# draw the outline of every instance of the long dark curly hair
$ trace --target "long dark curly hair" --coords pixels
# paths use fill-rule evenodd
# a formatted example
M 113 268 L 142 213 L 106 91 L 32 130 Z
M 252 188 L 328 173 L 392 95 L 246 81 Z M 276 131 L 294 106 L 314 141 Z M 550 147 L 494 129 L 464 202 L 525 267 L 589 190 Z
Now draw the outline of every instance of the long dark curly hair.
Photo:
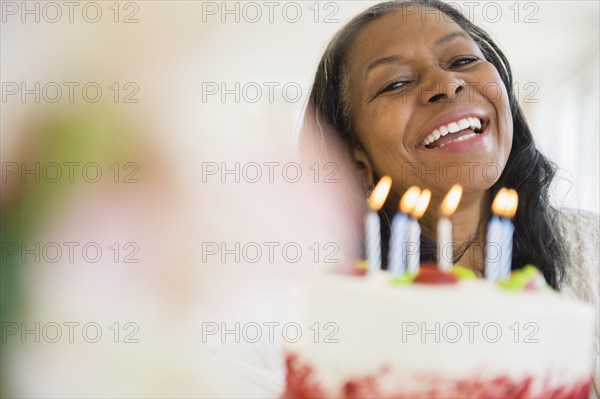
M 513 248 L 512 269 L 518 269 L 527 264 L 534 264 L 541 270 L 549 284 L 555 289 L 559 289 L 563 281 L 566 255 L 563 241 L 558 228 L 558 211 L 549 204 L 549 189 L 556 172 L 556 167 L 537 148 L 522 111 L 512 90 L 513 80 L 510 66 L 504 54 L 485 31 L 475 25 L 457 9 L 439 0 L 397 0 L 377 4 L 353 18 L 332 39 L 320 61 L 308 101 L 304 126 L 310 126 L 314 134 L 327 135 L 323 131 L 331 132 L 349 148 L 361 144 L 353 129 L 349 108 L 345 98 L 347 87 L 346 69 L 349 52 L 357 35 L 366 24 L 382 16 L 406 6 L 425 6 L 437 9 L 456 23 L 476 42 L 486 59 L 495 66 L 507 90 L 513 122 L 513 142 L 507 164 L 497 182 L 490 188 L 488 196 L 490 203 L 501 187 L 514 188 L 519 194 L 519 210 L 514 218 L 515 230 Z M 390 232 L 390 219 L 395 210 L 387 207 L 381 211 L 384 268 Z M 436 259 L 436 245 L 433 239 L 423 235 L 421 245 L 421 261 L 432 261 Z M 458 253 L 457 259 L 474 243 L 467 243 Z

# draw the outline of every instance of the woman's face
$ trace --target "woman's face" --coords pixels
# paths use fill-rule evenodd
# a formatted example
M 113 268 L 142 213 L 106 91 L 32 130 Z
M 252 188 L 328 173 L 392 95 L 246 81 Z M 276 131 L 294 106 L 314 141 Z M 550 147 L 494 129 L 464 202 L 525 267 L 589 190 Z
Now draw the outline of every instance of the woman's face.
M 506 163 L 511 149 L 513 125 L 506 89 L 495 67 L 485 59 L 477 45 L 459 26 L 437 10 L 421 8 L 419 12 L 409 15 L 402 11 L 392 12 L 366 25 L 358 35 L 351 49 L 348 66 L 349 80 L 349 103 L 354 128 L 363 147 L 354 149 L 354 157 L 366 167 L 367 179 L 374 175 L 391 175 L 397 194 L 412 185 L 432 189 L 434 197 L 441 198 L 454 183 L 462 184 L 466 192 L 484 192 L 497 180 Z

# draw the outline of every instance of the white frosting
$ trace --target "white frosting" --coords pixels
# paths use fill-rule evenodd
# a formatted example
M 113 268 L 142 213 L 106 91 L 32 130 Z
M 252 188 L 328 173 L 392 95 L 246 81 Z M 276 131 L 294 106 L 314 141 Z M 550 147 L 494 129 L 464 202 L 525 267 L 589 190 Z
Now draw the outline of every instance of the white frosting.
M 288 350 L 298 355 L 301 362 L 311 366 L 320 385 L 327 390 L 339 391 L 341 384 L 350 379 L 368 375 L 379 375 L 382 389 L 410 391 L 430 387 L 431 383 L 419 377 L 441 377 L 445 380 L 489 380 L 499 377 L 508 377 L 519 382 L 530 376 L 534 381 L 534 390 L 572 385 L 590 377 L 592 368 L 592 351 L 594 315 L 590 306 L 565 298 L 550 290 L 516 292 L 503 290 L 484 280 L 463 280 L 455 285 L 434 285 L 416 284 L 401 286 L 391 284 L 387 273 L 364 278 L 355 276 L 325 275 L 308 284 L 296 286 L 292 291 L 290 320 L 306 325 L 320 322 L 321 334 L 318 344 L 312 336 L 288 346 Z M 324 343 L 324 323 L 335 323 L 340 329 L 333 337 L 339 343 Z M 434 332 L 423 333 L 424 328 Z M 380 373 L 387 366 L 388 372 Z

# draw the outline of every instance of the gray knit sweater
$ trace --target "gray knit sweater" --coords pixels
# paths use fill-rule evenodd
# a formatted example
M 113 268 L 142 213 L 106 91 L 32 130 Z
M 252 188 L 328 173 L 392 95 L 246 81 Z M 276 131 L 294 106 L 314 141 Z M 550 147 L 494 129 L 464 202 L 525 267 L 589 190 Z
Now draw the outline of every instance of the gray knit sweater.
M 600 315 L 600 215 L 591 212 L 574 210 L 564 210 L 561 215 L 561 231 L 567 247 L 568 255 L 568 262 L 566 266 L 564 283 L 560 290 L 562 294 L 589 303 L 594 307 L 596 315 Z M 600 397 L 600 383 L 599 322 L 597 318 L 594 342 L 594 352 L 595 366 L 594 379 L 595 397 Z

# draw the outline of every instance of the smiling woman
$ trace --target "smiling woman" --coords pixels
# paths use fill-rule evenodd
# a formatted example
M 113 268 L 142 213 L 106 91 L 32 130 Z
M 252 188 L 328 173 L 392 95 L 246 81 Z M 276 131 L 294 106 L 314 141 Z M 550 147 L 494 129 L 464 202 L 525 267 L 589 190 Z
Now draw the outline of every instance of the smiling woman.
M 513 86 L 511 69 L 504 55 L 488 35 L 448 4 L 432 0 L 394 1 L 376 5 L 353 19 L 333 39 L 322 58 L 318 68 L 307 108 L 304 138 L 323 137 L 323 130 L 341 138 L 368 190 L 380 176 L 390 175 L 394 183 L 384 214 L 389 218 L 396 210 L 397 198 L 412 185 L 425 186 L 433 191 L 431 209 L 435 209 L 453 183 L 460 183 L 465 191 L 455 218 L 458 262 L 479 271 L 483 263 L 484 231 L 492 199 L 501 187 L 515 188 L 520 194 L 519 212 L 515 218 L 516 228 L 512 267 L 516 269 L 528 263 L 537 264 L 552 287 L 560 288 L 565 276 L 567 249 L 561 233 L 561 212 L 549 206 L 548 191 L 556 168 L 537 148 L 514 94 L 505 88 Z M 434 245 L 427 237 L 434 237 L 435 215 L 427 215 L 424 221 L 424 260 L 435 260 Z M 459 169 L 451 180 L 445 172 L 449 166 Z
M 381 176 L 391 175 L 393 184 L 389 199 L 382 210 L 382 242 L 385 262 L 390 233 L 390 221 L 397 210 L 398 199 L 410 187 L 415 185 L 432 190 L 430 209 L 438 209 L 443 197 L 455 182 L 464 187 L 463 197 L 454 217 L 454 261 L 471 269 L 481 276 L 485 257 L 485 228 L 492 200 L 502 187 L 514 188 L 519 194 L 511 270 L 521 269 L 526 264 L 536 265 L 553 288 L 593 304 L 598 309 L 598 216 L 550 207 L 549 190 L 555 174 L 555 166 L 539 151 L 514 93 L 512 72 L 507 59 L 489 35 L 448 4 L 436 0 L 390 1 L 373 6 L 353 19 L 340 30 L 330 43 L 318 66 L 306 113 L 303 140 L 314 143 L 315 137 L 321 148 L 339 140 L 350 165 L 365 187 L 365 197 Z M 434 210 L 422 218 L 421 261 L 436 260 L 435 228 L 438 216 Z M 452 179 L 445 172 L 451 167 L 454 171 Z

